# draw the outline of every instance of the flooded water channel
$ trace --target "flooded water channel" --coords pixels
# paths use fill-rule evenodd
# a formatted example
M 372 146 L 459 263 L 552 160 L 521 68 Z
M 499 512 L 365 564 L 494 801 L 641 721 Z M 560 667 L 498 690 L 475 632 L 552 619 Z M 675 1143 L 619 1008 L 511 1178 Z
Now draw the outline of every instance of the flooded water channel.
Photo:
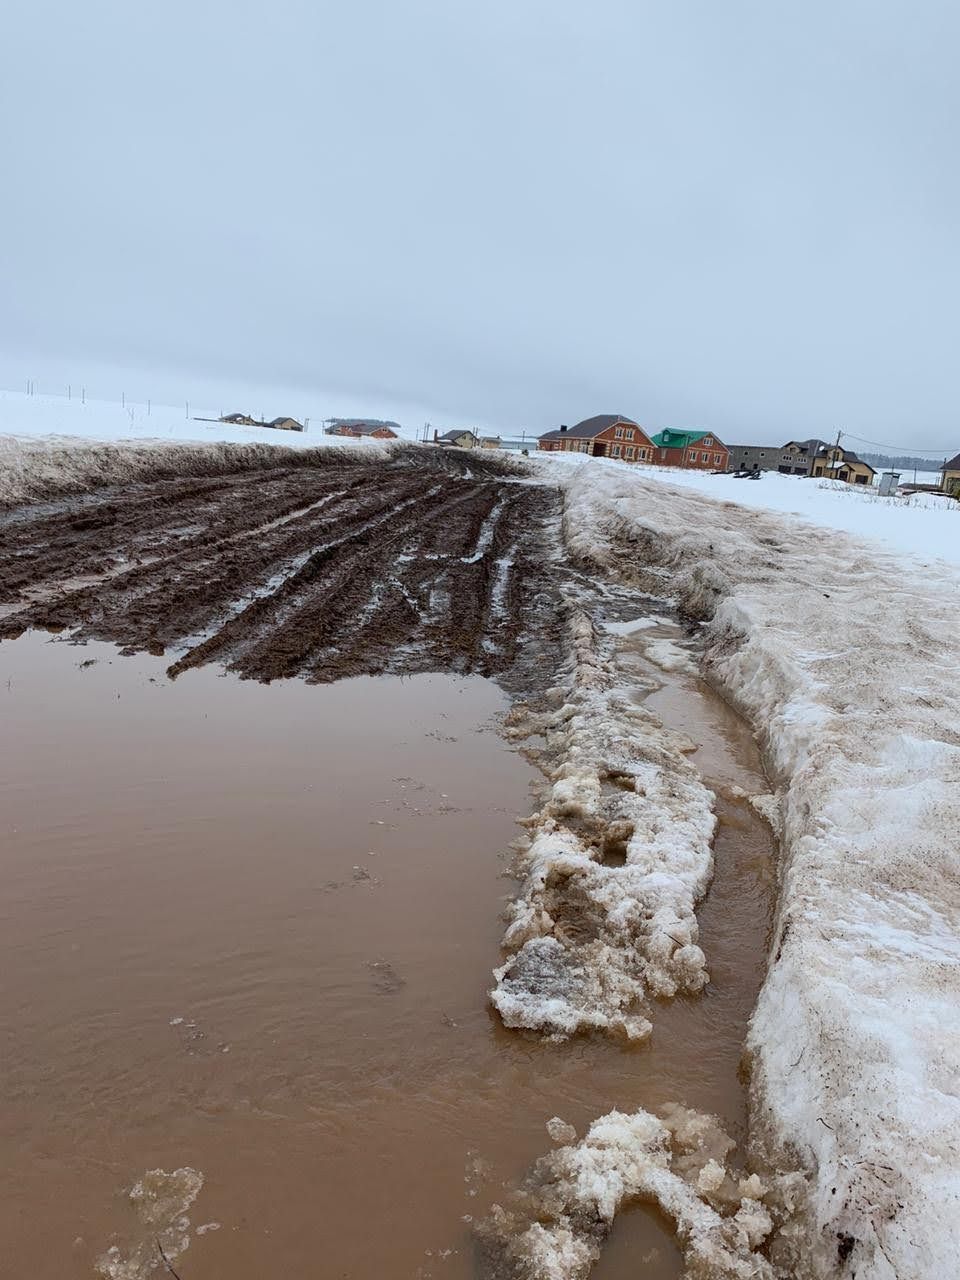
M 655 668 L 643 630 L 620 640 L 623 674 L 663 719 L 701 744 L 692 757 L 718 795 L 717 876 L 699 917 L 713 981 L 704 994 L 655 1009 L 653 1041 L 640 1047 L 591 1037 L 556 1045 L 504 1030 L 485 1002 L 512 881 L 504 875 L 519 819 L 531 810 L 538 774 L 496 731 L 507 700 L 489 681 L 438 676 L 352 679 L 329 685 L 243 682 L 207 666 L 168 681 L 163 658 L 123 657 L 108 644 L 73 646 L 33 632 L 0 645 L 0 1071 L 0 1230 L 6 1274 L 38 1280 L 91 1277 L 109 1245 L 128 1252 L 145 1234 L 126 1192 L 146 1170 L 190 1166 L 205 1178 L 190 1214 L 193 1240 L 175 1266 L 182 1279 L 474 1277 L 471 1225 L 550 1145 L 543 1124 L 557 1114 L 582 1129 L 604 1111 L 679 1102 L 720 1115 L 735 1138 L 744 1136 L 745 1102 L 737 1071 L 746 1022 L 762 976 L 772 897 L 772 840 L 743 794 L 767 789 L 746 728 L 692 675 Z M 603 1280 L 679 1276 L 678 1253 L 668 1232 L 652 1215 L 625 1213 L 593 1275 Z M 151 1253 L 130 1280 L 164 1268 Z

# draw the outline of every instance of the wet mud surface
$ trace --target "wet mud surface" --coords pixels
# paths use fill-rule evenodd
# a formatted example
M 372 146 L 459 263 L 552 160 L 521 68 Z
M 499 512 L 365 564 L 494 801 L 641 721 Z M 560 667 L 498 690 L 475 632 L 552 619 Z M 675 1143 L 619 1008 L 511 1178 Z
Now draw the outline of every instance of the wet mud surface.
M 446 472 L 400 459 L 389 461 L 331 461 L 325 465 L 141 483 L 0 514 L 0 639 L 14 637 L 31 628 L 71 632 L 79 639 L 110 640 L 126 650 L 171 655 L 170 675 L 213 660 L 258 681 L 293 676 L 320 683 L 363 674 L 441 671 L 492 676 L 529 685 L 560 658 L 562 648 L 554 554 L 560 500 L 557 491 L 454 462 Z M 536 655 L 525 647 L 536 636 Z

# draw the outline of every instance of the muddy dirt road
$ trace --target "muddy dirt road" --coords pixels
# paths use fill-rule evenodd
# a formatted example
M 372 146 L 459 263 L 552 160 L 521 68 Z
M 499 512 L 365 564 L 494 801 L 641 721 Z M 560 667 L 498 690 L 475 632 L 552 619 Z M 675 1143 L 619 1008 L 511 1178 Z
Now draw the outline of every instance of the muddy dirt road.
M 537 654 L 525 679 L 560 659 L 549 528 L 558 518 L 559 499 L 555 491 L 497 475 L 489 465 L 446 462 L 455 475 L 399 458 L 390 463 L 335 460 L 326 465 L 143 483 L 10 512 L 0 518 L 0 638 L 11 638 L 30 628 L 72 629 L 79 638 L 109 640 L 128 650 L 172 655 L 171 674 L 214 660 L 249 678 L 301 677 L 315 683 L 368 673 L 441 671 L 509 677 L 528 661 L 523 648 L 524 633 L 537 633 Z
M 765 787 L 750 734 L 698 680 L 667 601 L 579 575 L 563 554 L 560 494 L 474 458 L 336 457 L 328 461 L 131 483 L 0 511 L 0 686 L 8 734 L 0 736 L 0 973 L 0 1036 L 6 1046 L 0 1228 L 12 1274 L 142 1280 L 161 1271 L 154 1216 L 139 1222 L 128 1193 L 150 1169 L 203 1178 L 170 1212 L 169 1233 L 197 1197 L 177 1274 L 253 1280 L 267 1274 L 466 1280 L 513 1274 L 475 1252 L 474 1227 L 542 1152 L 552 1115 L 584 1128 L 610 1107 L 660 1107 L 674 1100 L 717 1115 L 738 1141 L 746 1135 L 746 1100 L 737 1074 L 744 1032 L 760 979 L 772 904 L 770 832 L 745 798 Z M 713 979 L 700 994 L 656 1001 L 655 1032 L 644 1045 L 591 1033 L 561 1045 L 504 1025 L 489 1007 L 517 821 L 544 798 L 544 779 L 496 733 L 511 705 L 534 706 L 562 702 L 579 671 L 570 646 L 578 615 L 593 638 L 580 666 L 605 689 L 581 718 L 620 700 L 657 710 L 716 797 L 715 878 L 699 918 Z M 597 1280 L 627 1280 L 641 1263 L 655 1280 L 676 1280 L 682 1265 L 675 1239 L 655 1212 L 624 1213 L 596 1270 Z M 592 848 L 613 883 L 627 856 L 606 839 L 633 787 L 598 772 Z M 523 738 L 531 755 L 550 761 L 549 729 Z M 582 775 L 591 747 L 586 732 L 574 746 Z M 557 907 L 575 959 L 580 937 Z M 650 761 L 674 759 L 654 741 Z

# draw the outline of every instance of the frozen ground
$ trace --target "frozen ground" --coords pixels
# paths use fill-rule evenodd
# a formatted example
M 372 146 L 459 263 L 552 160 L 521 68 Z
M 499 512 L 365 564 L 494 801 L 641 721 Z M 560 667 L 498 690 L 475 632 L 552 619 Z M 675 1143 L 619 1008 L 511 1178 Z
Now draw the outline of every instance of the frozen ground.
M 539 467 L 598 467 L 605 472 L 620 472 L 688 492 L 701 493 L 720 502 L 735 503 L 740 507 L 775 511 L 830 529 L 874 539 L 894 549 L 914 555 L 929 563 L 936 556 L 960 563 L 960 502 L 944 496 L 928 494 L 883 498 L 876 489 L 861 489 L 839 482 L 767 473 L 758 481 L 668 468 L 635 466 L 610 459 L 592 460 L 557 453 L 536 455 Z
M 931 549 L 960 560 L 960 538 L 949 545 L 936 535 L 942 520 L 960 533 L 960 514 L 921 507 L 882 507 L 850 490 L 836 496 L 807 482 L 694 479 L 686 489 L 625 467 L 590 464 L 554 470 L 566 478 L 565 538 L 579 558 L 670 590 L 702 632 L 706 673 L 748 717 L 760 738 L 778 798 L 773 816 L 782 840 L 781 893 L 769 970 L 750 1029 L 754 1149 L 775 1169 L 799 1163 L 812 1179 L 809 1215 L 793 1276 L 934 1279 L 953 1274 L 960 1244 L 960 896 L 957 873 L 960 850 L 960 572 L 927 554 Z M 803 512 L 875 537 L 881 511 L 884 537 L 923 559 L 900 557 L 877 543 L 703 496 L 709 485 L 719 498 L 773 499 L 784 484 L 812 499 Z

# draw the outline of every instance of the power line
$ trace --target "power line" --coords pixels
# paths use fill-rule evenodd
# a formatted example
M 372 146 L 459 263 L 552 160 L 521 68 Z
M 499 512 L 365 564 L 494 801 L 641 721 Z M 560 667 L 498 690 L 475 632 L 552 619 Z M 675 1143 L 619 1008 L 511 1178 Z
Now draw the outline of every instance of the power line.
M 863 444 L 867 444 L 877 448 L 888 450 L 895 454 L 905 455 L 924 454 L 932 454 L 943 458 L 947 452 L 942 447 L 938 449 L 926 449 L 909 446 L 894 446 L 864 439 L 843 429 L 842 435 Z

